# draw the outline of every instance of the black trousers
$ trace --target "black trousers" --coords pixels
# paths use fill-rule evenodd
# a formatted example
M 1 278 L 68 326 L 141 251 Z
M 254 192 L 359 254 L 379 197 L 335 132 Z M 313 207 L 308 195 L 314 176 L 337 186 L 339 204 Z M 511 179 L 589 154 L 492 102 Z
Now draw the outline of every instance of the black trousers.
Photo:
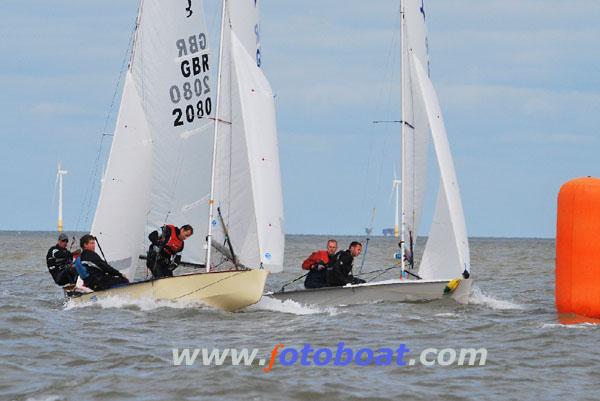
M 84 282 L 87 287 L 95 291 L 100 290 L 105 290 L 116 286 L 122 284 L 127 284 L 128 282 L 125 278 L 116 276 L 102 275 L 89 276 Z
M 150 269 L 154 278 L 168 277 L 172 277 L 173 275 L 173 271 L 171 268 L 170 261 L 166 262 L 160 258 L 156 261 L 156 262 L 154 266 Z
M 307 275 L 305 279 L 304 285 L 306 289 L 326 287 L 326 269 L 319 270 L 315 269 L 311 269 Z
M 172 277 L 174 268 L 171 264 L 171 260 L 169 256 L 164 255 L 160 252 L 156 252 L 151 245 L 147 254 L 146 267 L 151 271 L 153 278 Z
M 60 267 L 57 267 L 49 271 L 51 275 L 52 275 L 53 279 L 57 285 L 63 286 L 67 284 L 74 284 L 77 280 L 78 276 L 76 272 L 72 271 L 69 266 L 64 266 Z

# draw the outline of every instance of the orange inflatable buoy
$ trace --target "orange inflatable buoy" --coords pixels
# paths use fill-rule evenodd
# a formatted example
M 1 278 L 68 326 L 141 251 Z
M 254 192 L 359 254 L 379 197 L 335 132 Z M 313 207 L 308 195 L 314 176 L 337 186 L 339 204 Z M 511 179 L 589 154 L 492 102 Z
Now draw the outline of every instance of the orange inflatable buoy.
M 571 313 L 594 318 L 600 318 L 600 179 L 587 177 L 575 179 L 566 183 L 561 187 L 558 197 L 557 231 L 556 244 L 556 306 L 559 313 Z

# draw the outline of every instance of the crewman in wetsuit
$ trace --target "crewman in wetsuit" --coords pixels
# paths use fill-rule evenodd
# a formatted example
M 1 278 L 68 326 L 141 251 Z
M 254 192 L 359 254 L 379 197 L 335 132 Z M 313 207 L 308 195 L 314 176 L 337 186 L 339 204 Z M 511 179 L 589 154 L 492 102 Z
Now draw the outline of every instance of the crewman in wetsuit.
M 73 256 L 71 252 L 67 250 L 68 238 L 67 234 L 61 233 L 58 238 L 58 242 L 48 250 L 46 258 L 48 270 L 56 284 L 62 286 L 75 283 L 77 279 L 77 274 L 73 265 Z
M 184 241 L 193 234 L 193 228 L 189 225 L 183 225 L 180 229 L 172 225 L 166 225 L 161 228 L 160 236 L 157 230 L 153 231 L 148 237 L 151 243 L 147 255 L 146 265 L 151 272 L 154 278 L 169 277 L 173 277 L 173 270 L 177 267 L 181 260 L 181 253 L 184 248 Z
M 112 267 L 95 252 L 96 238 L 89 233 L 80 238 L 80 245 L 82 249 L 80 257 L 76 260 L 75 265 L 78 273 L 84 282 L 85 286 L 95 291 L 108 289 L 117 285 L 129 283 L 129 280 L 116 269 Z
M 347 284 L 356 284 L 365 283 L 365 281 L 352 275 L 353 262 L 354 258 L 359 256 L 362 250 L 362 244 L 359 242 L 353 241 L 347 250 L 338 252 L 336 256 L 336 262 L 332 265 L 327 267 L 326 272 L 326 280 L 327 286 L 344 286 Z
M 312 288 L 320 288 L 326 286 L 326 268 L 329 266 L 334 264 L 336 260 L 337 241 L 333 239 L 327 240 L 327 249 L 313 252 L 302 264 L 302 269 L 308 270 L 304 284 L 305 288 L 309 289 Z

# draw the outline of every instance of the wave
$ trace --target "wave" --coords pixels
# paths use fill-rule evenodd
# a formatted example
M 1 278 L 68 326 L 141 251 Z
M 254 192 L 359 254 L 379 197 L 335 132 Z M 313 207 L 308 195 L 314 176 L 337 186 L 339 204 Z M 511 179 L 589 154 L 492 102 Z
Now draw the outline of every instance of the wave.
M 324 314 L 328 314 L 332 316 L 337 314 L 337 309 L 332 307 L 320 307 L 312 305 L 305 305 L 289 299 L 284 301 L 273 298 L 264 295 L 257 304 L 253 305 L 246 309 L 248 311 L 269 311 L 293 314 L 298 315 Z
M 108 297 L 103 297 L 97 300 L 84 302 L 76 304 L 71 300 L 67 301 L 64 309 L 67 310 L 90 307 L 101 307 L 102 309 L 119 308 L 127 308 L 132 307 L 139 310 L 145 311 L 149 311 L 161 308 L 173 308 L 178 309 L 197 308 L 210 309 L 210 307 L 198 301 L 182 300 L 178 300 L 174 301 L 170 300 L 157 300 L 150 298 L 139 298 L 135 299 L 127 297 L 115 296 L 110 296 Z
M 111 296 L 109 297 L 104 297 L 94 301 L 89 301 L 76 304 L 71 300 L 67 301 L 64 308 L 66 310 L 91 307 L 99 307 L 103 309 L 111 309 L 132 308 L 143 311 L 150 311 L 161 308 L 187 309 L 187 308 L 215 310 L 199 301 L 181 300 L 157 300 L 150 298 L 140 298 L 136 299 L 118 296 Z M 290 300 L 283 301 L 265 296 L 264 295 L 258 303 L 247 308 L 243 311 L 268 311 L 301 315 L 321 314 L 326 313 L 332 315 L 336 315 L 337 311 L 334 307 L 321 308 L 316 306 L 306 305 Z
M 460 315 L 456 313 L 438 313 L 433 316 L 437 317 L 459 317 Z
M 586 322 L 582 322 L 584 323 L 569 324 L 555 323 L 546 323 L 541 326 L 542 329 L 549 328 L 556 328 L 579 329 L 591 329 L 600 327 L 600 324 L 596 323 Z
M 520 310 L 525 309 L 523 306 L 509 301 L 496 299 L 483 293 L 479 287 L 473 286 L 472 292 L 469 297 L 469 304 L 481 305 L 489 307 L 493 309 L 500 310 Z
M 26 399 L 26 401 L 59 401 L 64 399 L 63 397 L 56 395 L 52 395 L 44 398 L 33 398 L 31 397 Z

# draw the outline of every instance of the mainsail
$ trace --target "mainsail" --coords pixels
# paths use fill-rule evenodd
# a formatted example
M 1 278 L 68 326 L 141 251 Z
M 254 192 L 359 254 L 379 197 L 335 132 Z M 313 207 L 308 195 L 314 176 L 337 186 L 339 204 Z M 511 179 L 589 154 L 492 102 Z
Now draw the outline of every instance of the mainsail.
M 284 239 L 283 224 L 283 206 L 276 126 L 275 106 L 272 90 L 260 67 L 260 45 L 258 7 L 255 0 L 225 1 L 220 67 L 219 110 L 216 118 L 218 126 L 214 197 L 215 205 L 221 212 L 237 261 L 246 267 L 266 267 L 272 272 L 282 272 Z M 224 231 L 219 218 L 213 217 L 213 241 L 224 244 Z
M 469 250 L 466 228 L 456 175 L 448 141 L 436 92 L 429 77 L 429 68 L 426 17 L 423 0 L 403 0 L 401 11 L 402 42 L 403 156 L 403 173 L 402 178 L 403 198 L 403 232 L 406 248 L 411 250 L 419 226 L 424 200 L 426 184 L 429 138 L 430 132 L 433 139 L 435 154 L 440 172 L 440 184 L 434 216 L 428 239 L 419 268 L 419 275 L 424 279 L 451 279 L 459 277 L 462 272 L 470 269 Z
M 120 269 L 127 269 L 126 274 L 133 279 L 139 254 L 144 251 L 144 241 L 149 231 L 168 223 L 177 225 L 190 224 L 195 228 L 195 235 L 187 241 L 183 259 L 195 262 L 202 262 L 203 241 L 207 231 L 206 213 L 209 189 L 212 140 L 210 125 L 214 100 L 210 84 L 211 62 L 201 1 L 174 3 L 157 0 L 143 0 L 140 5 L 132 55 L 126 78 L 113 142 L 92 228 L 93 235 L 97 236 L 109 263 Z
M 426 186 L 429 139 L 429 127 L 426 114 L 416 80 L 415 72 L 410 63 L 405 62 L 411 55 L 419 59 L 423 65 L 428 65 L 427 31 L 425 21 L 425 14 L 421 0 L 403 0 L 401 12 L 402 68 L 401 84 L 402 92 L 402 125 L 403 141 L 402 164 L 402 213 L 403 217 L 402 236 L 405 242 L 405 248 L 410 252 L 416 239 L 423 208 Z

